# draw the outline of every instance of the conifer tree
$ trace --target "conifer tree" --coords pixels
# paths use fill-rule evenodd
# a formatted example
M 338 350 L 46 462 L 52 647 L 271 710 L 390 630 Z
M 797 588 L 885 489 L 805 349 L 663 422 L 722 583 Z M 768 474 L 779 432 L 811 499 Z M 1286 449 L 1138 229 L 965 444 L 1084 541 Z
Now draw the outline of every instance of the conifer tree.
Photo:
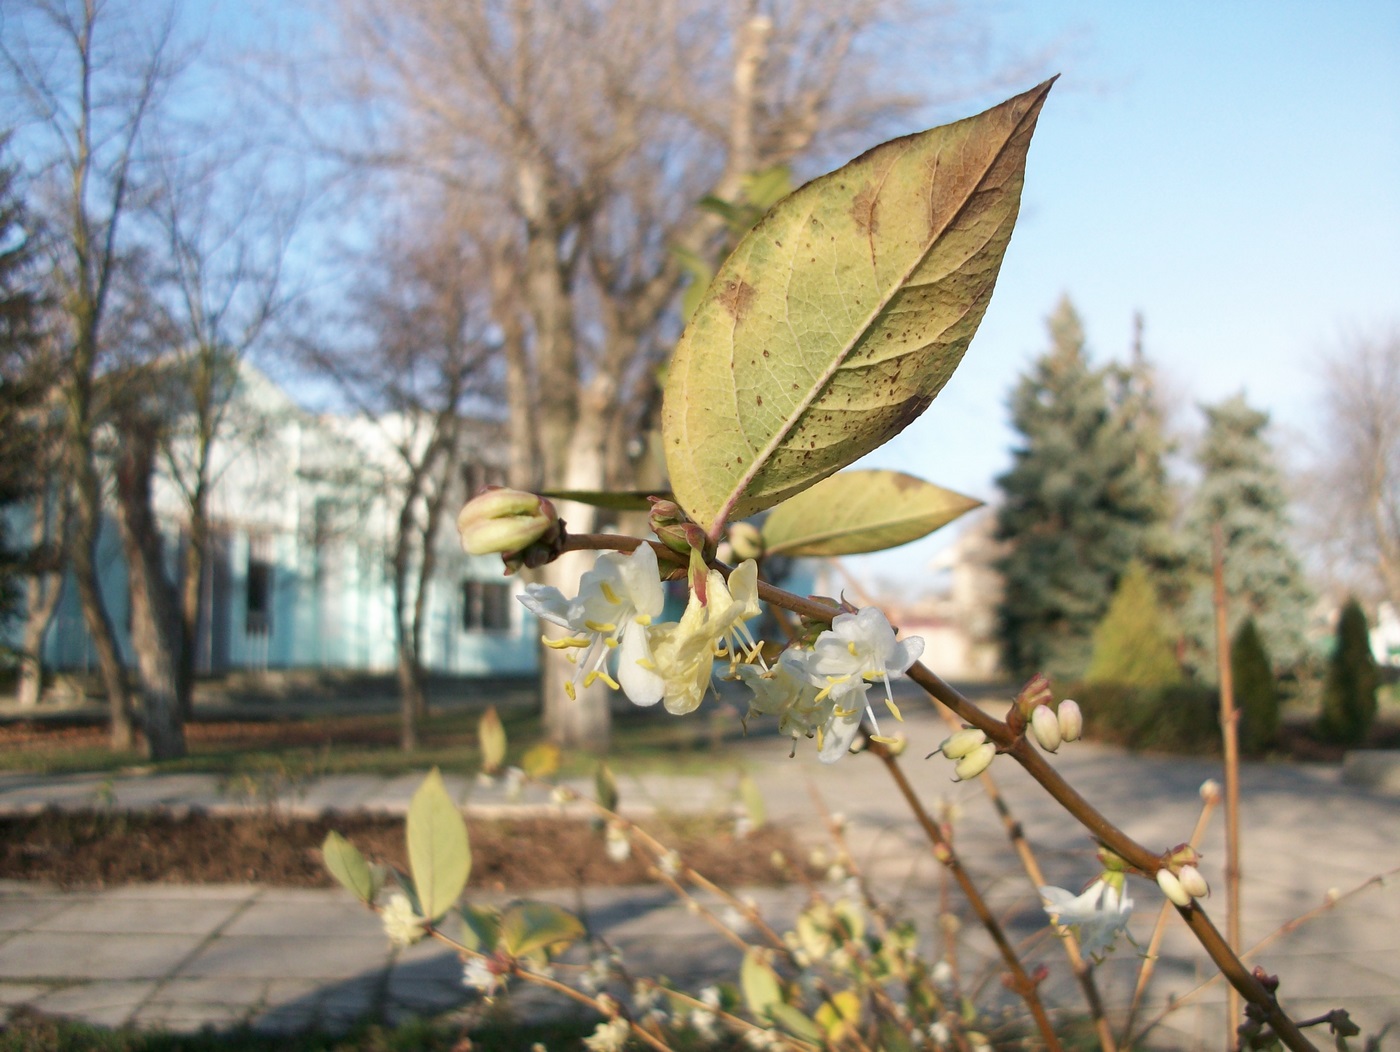
M 1146 423 L 1127 396 L 1143 392 L 1119 371 L 1110 385 L 1108 372 L 1090 367 L 1081 322 L 1067 296 L 1048 320 L 1052 347 L 1017 384 L 1010 401 L 1013 424 L 1022 436 L 1011 470 L 997 480 L 1004 496 L 998 517 L 998 535 L 1009 547 L 998 565 L 1006 590 L 999 611 L 999 629 L 1007 668 L 1020 675 L 1042 670 L 1061 679 L 1082 676 L 1090 657 L 1092 631 L 1106 612 L 1119 578 L 1131 560 L 1143 554 L 1148 531 L 1163 520 L 1166 504 L 1159 449 L 1143 442 Z
M 1186 660 L 1200 678 L 1213 683 L 1216 677 L 1216 656 L 1212 561 L 1212 528 L 1218 523 L 1222 531 L 1228 627 L 1232 636 L 1246 620 L 1252 617 L 1277 672 L 1294 667 L 1306 656 L 1305 626 L 1310 596 L 1298 559 L 1290 545 L 1286 492 L 1266 435 L 1269 415 L 1249 407 L 1241 394 L 1214 406 L 1203 407 L 1208 427 L 1196 457 L 1202 474 L 1186 518 L 1185 534 L 1190 546 L 1187 557 L 1186 596 L 1180 618 L 1186 642 Z
M 1350 598 L 1342 610 L 1338 624 L 1335 649 L 1330 661 L 1318 731 L 1323 738 L 1340 744 L 1355 745 L 1364 741 L 1376 716 L 1378 672 L 1370 646 L 1368 625 L 1365 613 L 1355 598 Z
M 1238 732 L 1240 748 L 1247 755 L 1257 756 L 1268 750 L 1277 740 L 1279 720 L 1279 694 L 1269 656 L 1253 618 L 1247 618 L 1233 638 L 1231 646 L 1231 666 L 1235 703 L 1239 716 Z
M 1106 614 L 1094 631 L 1092 657 L 1085 678 L 1090 682 L 1149 688 L 1168 686 L 1179 681 L 1180 673 L 1173 646 L 1174 637 L 1157 597 L 1156 590 L 1143 562 L 1135 558 L 1122 576 Z

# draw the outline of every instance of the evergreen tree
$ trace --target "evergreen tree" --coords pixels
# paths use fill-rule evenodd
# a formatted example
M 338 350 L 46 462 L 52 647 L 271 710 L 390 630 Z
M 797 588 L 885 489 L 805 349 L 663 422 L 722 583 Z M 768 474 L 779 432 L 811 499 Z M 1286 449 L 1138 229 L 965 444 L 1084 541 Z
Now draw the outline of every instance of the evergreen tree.
M 5 506 L 26 503 L 38 493 L 44 482 L 35 453 L 40 431 L 35 415 L 46 391 L 43 373 L 36 362 L 39 340 L 36 326 L 40 303 L 34 267 L 33 225 L 21 195 L 15 168 L 0 165 L 0 626 L 14 617 L 20 596 L 19 586 L 25 569 L 27 543 L 13 536 L 13 520 L 5 514 Z M 8 144 L 0 137 L 0 150 Z
M 1365 613 L 1355 598 L 1350 598 L 1342 610 L 1338 624 L 1335 649 L 1330 661 L 1318 731 L 1323 738 L 1342 744 L 1355 745 L 1364 741 L 1375 718 L 1377 707 L 1378 670 L 1370 646 L 1368 625 Z
M 1144 553 L 1148 534 L 1166 515 L 1166 497 L 1159 447 L 1143 440 L 1153 431 L 1134 401 L 1147 393 L 1127 374 L 1093 369 L 1087 361 L 1080 319 L 1066 296 L 1048 321 L 1052 347 L 1017 384 L 1010 401 L 1013 424 L 1022 436 L 1011 470 L 997 480 L 1004 497 L 998 516 L 998 537 L 1007 543 L 1007 553 L 998 563 L 1006 588 L 999 610 L 999 629 L 1007 668 L 1021 675 L 1041 670 L 1060 678 L 1079 678 L 1089 662 L 1093 630 L 1106 612 L 1118 580 L 1130 561 Z
M 1238 739 L 1242 752 L 1247 755 L 1261 755 L 1276 742 L 1279 722 L 1279 694 L 1269 656 L 1253 618 L 1247 618 L 1233 639 L 1231 646 L 1231 665 L 1235 704 L 1238 714 Z
M 1213 683 L 1216 677 L 1216 660 L 1212 541 L 1213 525 L 1221 525 L 1228 626 L 1232 636 L 1247 619 L 1253 619 L 1278 672 L 1294 667 L 1306 656 L 1305 627 L 1310 596 L 1299 561 L 1290 546 L 1286 493 L 1265 433 L 1269 415 L 1249 407 L 1241 394 L 1204 410 L 1208 427 L 1197 456 L 1202 476 L 1186 518 L 1185 531 L 1189 544 L 1184 605 L 1180 617 L 1187 646 L 1186 660 L 1200 678 Z
M 1090 682 L 1149 688 L 1163 687 L 1179 682 L 1180 672 L 1173 646 L 1173 636 L 1159 602 L 1154 585 L 1143 562 L 1135 559 L 1122 576 L 1106 614 L 1094 631 L 1092 657 L 1085 678 Z

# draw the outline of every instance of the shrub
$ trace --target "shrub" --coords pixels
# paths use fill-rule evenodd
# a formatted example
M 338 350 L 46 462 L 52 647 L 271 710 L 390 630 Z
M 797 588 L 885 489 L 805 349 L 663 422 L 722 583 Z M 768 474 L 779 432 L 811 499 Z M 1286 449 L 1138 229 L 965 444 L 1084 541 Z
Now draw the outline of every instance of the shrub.
M 1335 648 L 1329 665 L 1318 729 L 1319 737 L 1339 744 L 1354 745 L 1364 741 L 1376 716 L 1377 702 L 1378 671 L 1370 646 L 1368 625 L 1364 612 L 1353 597 L 1343 607 L 1338 625 Z
M 1231 646 L 1231 665 L 1238 722 L 1239 746 L 1245 755 L 1257 756 L 1267 751 L 1276 741 L 1279 727 L 1280 697 L 1268 654 L 1253 618 L 1247 618 L 1237 632 Z
M 1155 689 L 1177 683 L 1181 678 L 1166 617 L 1163 613 L 1154 587 L 1145 567 L 1134 560 L 1123 574 L 1109 607 L 1093 634 L 1093 652 L 1085 680 L 1092 683 L 1114 684 Z
M 1128 687 L 1120 684 L 1087 683 L 1078 685 L 1070 694 L 1079 702 L 1084 714 L 1086 734 L 1090 738 L 1141 750 L 1191 754 L 1213 754 L 1219 752 L 1218 693 L 1213 688 L 1190 681 L 1152 689 Z

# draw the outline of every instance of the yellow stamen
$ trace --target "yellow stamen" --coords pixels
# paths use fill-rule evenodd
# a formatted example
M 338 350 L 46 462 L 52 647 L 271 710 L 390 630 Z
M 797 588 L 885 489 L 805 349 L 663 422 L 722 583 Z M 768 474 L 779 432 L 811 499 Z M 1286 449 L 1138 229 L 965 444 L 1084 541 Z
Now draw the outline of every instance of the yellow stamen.
M 650 659 L 642 658 L 644 659 L 637 659 L 636 664 L 642 668 L 649 671 L 656 671 L 657 669 L 655 662 Z
M 818 750 L 821 750 L 823 746 L 824 735 L 824 731 L 822 727 L 818 727 L 816 731 L 816 739 Z
M 612 633 L 616 631 L 616 624 L 609 622 L 597 622 L 590 620 L 585 620 L 585 626 L 591 631 L 599 633 Z
M 576 701 L 576 691 L 572 680 L 564 682 L 566 683 L 564 684 L 566 693 L 571 701 Z
M 871 670 L 864 670 L 861 674 L 863 679 L 867 682 L 880 682 L 886 677 L 883 672 Z
M 848 649 L 852 656 L 858 656 L 857 651 L 856 645 L 854 641 L 849 641 L 847 645 Z
M 903 722 L 900 711 L 891 698 L 887 698 L 886 703 L 887 707 L 896 720 Z
M 542 637 L 542 642 L 548 647 L 552 649 L 561 650 L 573 648 L 586 647 L 589 643 L 589 639 L 578 637 L 563 637 L 556 639 L 552 639 L 548 637 Z
M 617 638 L 613 637 L 607 637 L 604 642 L 609 649 L 616 648 L 619 644 Z
M 643 626 L 650 626 L 654 619 L 649 615 L 638 614 L 635 618 L 636 623 Z
M 873 741 L 888 745 L 894 745 L 898 743 L 899 739 L 895 737 L 873 734 L 869 738 Z
M 600 670 L 595 676 L 602 679 L 612 690 L 620 690 L 620 685 L 605 671 Z
M 600 588 L 606 600 L 610 603 L 616 605 L 621 605 L 622 601 L 606 581 L 604 581 L 600 584 Z

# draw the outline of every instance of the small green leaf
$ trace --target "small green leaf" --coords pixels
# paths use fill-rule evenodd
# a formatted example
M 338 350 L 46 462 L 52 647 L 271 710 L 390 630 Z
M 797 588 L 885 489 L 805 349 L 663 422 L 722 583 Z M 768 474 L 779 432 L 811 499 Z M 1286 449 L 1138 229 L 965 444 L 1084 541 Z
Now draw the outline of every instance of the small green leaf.
M 757 784 L 751 776 L 746 773 L 740 776 L 738 786 L 740 797 L 753 830 L 757 830 L 763 827 L 767 822 L 766 805 L 761 792 Z
M 768 555 L 813 556 L 835 556 L 878 551 L 892 548 L 920 538 L 980 506 L 982 502 L 900 472 L 885 470 L 861 470 L 836 473 L 773 509 L 762 525 L 764 550 Z
M 457 913 L 462 926 L 461 943 L 469 949 L 488 954 L 495 951 L 501 927 L 501 916 L 497 910 L 464 904 Z
M 377 893 L 377 887 L 367 863 L 356 847 L 336 832 L 330 831 L 324 841 L 321 848 L 325 864 L 333 877 L 362 902 L 369 904 Z
M 765 1021 L 771 1018 L 773 1006 L 782 1003 L 782 991 L 779 977 L 758 949 L 751 947 L 746 953 L 740 970 L 740 985 L 749 1011 L 756 1020 Z
M 479 720 L 478 738 L 482 756 L 482 768 L 486 774 L 493 775 L 500 771 L 505 762 L 507 751 L 507 737 L 504 727 L 494 706 L 490 706 Z
M 649 511 L 651 507 L 648 497 L 657 496 L 669 499 L 671 495 L 666 491 L 617 491 L 557 490 L 544 492 L 540 495 L 556 501 L 569 501 L 617 511 Z
M 771 1006 L 770 1015 L 774 1022 L 790 1034 L 802 1040 L 819 1045 L 824 1041 L 824 1033 L 816 1023 L 798 1009 L 785 1003 L 778 1003 Z
M 615 777 L 609 766 L 606 762 L 600 762 L 595 773 L 595 785 L 598 804 L 607 811 L 616 812 L 619 801 L 619 793 Z
M 876 147 L 837 171 L 813 181 L 780 202 L 740 243 L 715 278 L 676 348 L 668 375 L 662 416 L 665 456 L 677 503 L 714 538 L 724 522 L 774 506 L 880 446 L 923 412 L 957 367 L 987 307 L 1018 212 L 1027 151 L 1050 81 L 980 115 Z
M 407 816 L 407 843 L 411 872 L 424 918 L 433 922 L 452 907 L 467 883 L 471 866 L 467 829 L 460 811 L 447 792 L 439 770 L 435 767 L 412 797 Z
M 560 907 L 544 902 L 521 902 L 508 907 L 500 919 L 499 935 L 501 946 L 514 957 L 524 957 L 541 950 L 547 951 L 572 942 L 584 936 L 587 932 L 577 917 Z

